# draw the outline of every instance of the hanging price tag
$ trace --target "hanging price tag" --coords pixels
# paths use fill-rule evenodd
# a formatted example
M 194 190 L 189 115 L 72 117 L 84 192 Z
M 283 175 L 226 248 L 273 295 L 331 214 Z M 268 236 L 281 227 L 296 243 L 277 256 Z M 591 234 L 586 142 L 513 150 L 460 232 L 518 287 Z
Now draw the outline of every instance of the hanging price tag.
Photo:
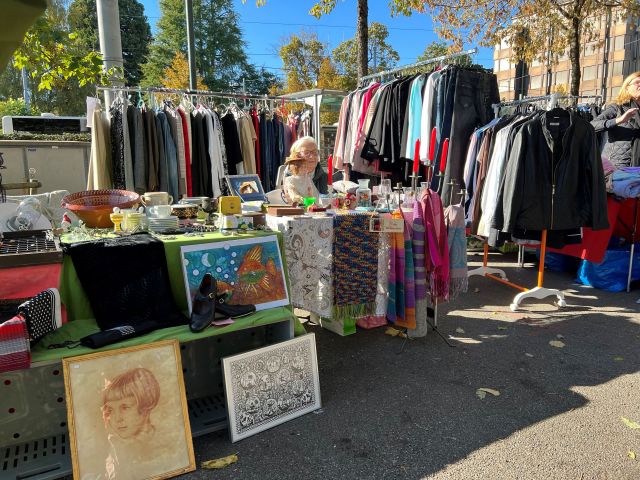
M 404 220 L 401 218 L 379 217 L 372 217 L 370 220 L 369 231 L 379 233 L 404 233 Z

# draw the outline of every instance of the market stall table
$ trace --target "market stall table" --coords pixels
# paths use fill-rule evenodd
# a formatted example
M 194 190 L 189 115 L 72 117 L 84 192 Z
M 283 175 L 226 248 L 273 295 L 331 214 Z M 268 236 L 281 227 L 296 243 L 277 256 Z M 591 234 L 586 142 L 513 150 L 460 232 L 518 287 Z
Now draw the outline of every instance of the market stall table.
M 0 420 L 3 434 L 0 443 L 0 453 L 6 465 L 2 473 L 14 478 L 22 478 L 28 472 L 39 472 L 30 478 L 57 478 L 71 473 L 70 460 L 67 448 L 68 438 L 64 382 L 61 365 L 61 358 L 176 338 L 181 342 L 182 360 L 192 433 L 196 436 L 226 428 L 227 424 L 223 393 L 223 382 L 220 361 L 224 357 L 292 338 L 296 334 L 304 334 L 304 329 L 289 307 L 278 307 L 256 312 L 227 326 L 209 328 L 200 333 L 192 333 L 187 325 L 165 328 L 95 350 L 79 346 L 72 348 L 48 348 L 52 345 L 63 345 L 99 330 L 86 295 L 76 274 L 71 258 L 65 255 L 59 285 L 62 298 L 67 307 L 69 321 L 56 331 L 43 338 L 32 350 L 32 368 L 0 374 L 0 387 L 3 391 L 0 397 L 0 409 L 9 413 Z M 187 303 L 181 265 L 180 246 L 193 244 L 226 241 L 238 238 L 250 238 L 274 233 L 253 232 L 239 237 L 225 236 L 219 233 L 210 233 L 193 236 L 180 235 L 163 238 L 170 283 L 175 302 L 182 311 L 187 312 Z M 282 250 L 282 236 L 278 235 L 279 246 Z M 283 257 L 283 266 L 286 272 L 286 261 Z
M 279 216 L 266 215 L 266 222 L 271 229 L 281 232 L 284 240 L 284 251 L 287 263 L 290 282 L 292 286 L 290 299 L 293 306 L 310 312 L 313 321 L 318 322 L 324 327 L 341 335 L 355 334 L 356 320 L 361 325 L 377 326 L 385 323 L 388 283 L 388 266 L 390 242 L 388 234 L 370 233 L 378 236 L 373 251 L 367 253 L 375 257 L 377 265 L 377 281 L 373 288 L 375 295 L 375 311 L 369 315 L 353 316 L 336 316 L 335 294 L 337 290 L 343 289 L 334 266 L 334 248 L 347 248 L 334 242 L 334 228 L 337 216 Z M 369 235 L 367 219 L 365 232 L 360 230 L 359 234 Z M 376 268 L 372 273 L 376 278 Z M 352 232 L 354 239 L 357 232 Z M 363 295 L 368 291 L 363 288 Z

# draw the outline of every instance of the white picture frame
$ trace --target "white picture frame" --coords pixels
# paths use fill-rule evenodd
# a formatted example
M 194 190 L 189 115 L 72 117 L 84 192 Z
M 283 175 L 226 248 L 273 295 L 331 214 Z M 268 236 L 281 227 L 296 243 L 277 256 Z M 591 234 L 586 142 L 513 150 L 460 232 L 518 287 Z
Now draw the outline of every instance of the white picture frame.
M 321 408 L 321 404 L 315 335 L 310 333 L 297 338 L 222 359 L 226 400 L 231 441 L 236 442 Z

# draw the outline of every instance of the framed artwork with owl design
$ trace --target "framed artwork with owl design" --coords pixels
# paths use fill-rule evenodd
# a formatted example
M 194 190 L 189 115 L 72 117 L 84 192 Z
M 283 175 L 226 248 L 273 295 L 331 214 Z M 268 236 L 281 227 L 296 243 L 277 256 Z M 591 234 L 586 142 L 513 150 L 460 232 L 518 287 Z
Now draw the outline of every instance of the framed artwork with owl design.
M 307 334 L 297 338 L 222 359 L 230 435 L 233 443 L 320 408 L 321 404 L 315 338 L 315 334 Z

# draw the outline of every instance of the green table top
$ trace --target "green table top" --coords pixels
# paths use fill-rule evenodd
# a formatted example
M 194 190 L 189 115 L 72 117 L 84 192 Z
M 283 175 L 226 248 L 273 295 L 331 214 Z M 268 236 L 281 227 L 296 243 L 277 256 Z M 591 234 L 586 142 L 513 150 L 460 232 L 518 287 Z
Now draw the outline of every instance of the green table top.
M 305 334 L 304 328 L 288 307 L 277 307 L 257 312 L 249 316 L 238 319 L 232 324 L 224 327 L 210 327 L 199 333 L 192 333 L 187 325 L 159 329 L 142 336 L 129 339 L 98 349 L 93 349 L 82 346 L 71 348 L 62 347 L 49 349 L 49 345 L 59 345 L 67 341 L 76 341 L 100 330 L 94 319 L 76 320 L 67 323 L 57 330 L 48 335 L 32 348 L 32 364 L 57 360 L 67 357 L 145 344 L 161 340 L 176 339 L 182 342 L 220 335 L 245 329 L 287 321 L 293 322 L 295 335 Z
M 78 278 L 71 258 L 65 254 L 59 284 L 59 288 L 62 301 L 66 308 L 69 322 L 60 329 L 46 337 L 32 349 L 32 362 L 56 360 L 68 356 L 78 355 L 101 350 L 94 350 L 83 347 L 47 349 L 48 345 L 62 343 L 67 340 L 76 341 L 85 336 L 99 331 L 88 299 Z M 187 326 L 172 327 L 155 331 L 143 336 L 117 343 L 104 348 L 104 350 L 142 344 L 153 341 L 175 338 L 182 341 L 188 341 L 207 336 L 222 334 L 255 326 L 266 325 L 288 319 L 293 322 L 295 335 L 305 334 L 304 328 L 292 312 L 292 308 L 287 306 L 257 312 L 226 327 L 208 328 L 205 333 L 192 334 Z M 225 236 L 218 232 L 200 234 L 196 236 L 175 235 L 161 238 L 164 244 L 170 283 L 174 300 L 179 309 L 188 317 L 188 307 L 181 263 L 180 246 L 272 235 L 277 235 L 281 252 L 284 253 L 282 235 L 277 232 L 255 232 L 237 236 Z M 290 288 L 285 255 L 281 255 L 288 290 Z

